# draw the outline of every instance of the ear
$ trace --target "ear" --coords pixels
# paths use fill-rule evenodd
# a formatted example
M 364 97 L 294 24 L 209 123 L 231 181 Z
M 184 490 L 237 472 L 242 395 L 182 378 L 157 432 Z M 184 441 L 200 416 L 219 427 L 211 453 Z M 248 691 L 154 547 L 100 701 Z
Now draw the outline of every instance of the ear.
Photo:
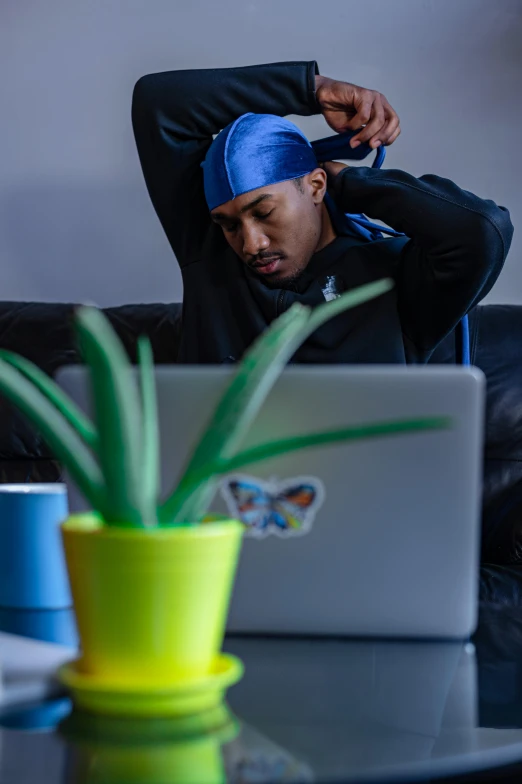
M 319 204 L 323 202 L 327 188 L 327 173 L 321 168 L 317 168 L 305 177 L 306 186 L 315 204 Z

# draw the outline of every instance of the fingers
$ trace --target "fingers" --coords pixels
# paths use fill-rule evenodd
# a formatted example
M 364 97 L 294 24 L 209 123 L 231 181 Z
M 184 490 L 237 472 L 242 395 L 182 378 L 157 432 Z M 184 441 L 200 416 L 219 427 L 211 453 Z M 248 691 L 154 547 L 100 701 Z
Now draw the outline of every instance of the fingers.
M 397 114 L 388 102 L 384 96 L 375 92 L 368 119 L 364 127 L 351 141 L 351 146 L 354 148 L 365 142 L 369 142 L 370 146 L 374 149 L 381 145 L 390 145 L 397 138 L 400 133 L 400 121 Z M 358 119 L 363 119 L 358 111 L 353 123 L 354 127 L 358 127 L 355 122 Z M 365 106 L 365 113 L 368 114 L 367 109 Z
M 401 131 L 399 118 L 395 115 L 393 119 L 388 121 L 372 138 L 369 143 L 372 148 L 376 148 L 380 144 L 388 146 L 393 143 L 400 133 Z
M 352 140 L 351 145 L 352 147 L 359 146 L 359 144 L 370 141 L 372 137 L 377 136 L 385 124 L 386 118 L 384 107 L 380 94 L 376 94 L 372 105 L 370 117 L 365 126 Z
M 344 126 L 346 130 L 356 130 L 369 123 L 372 115 L 373 101 L 370 91 L 365 91 L 368 95 L 363 100 L 360 105 L 357 106 L 357 111 L 349 119 Z
M 400 121 L 397 114 L 383 95 L 382 99 L 386 117 L 386 122 L 382 129 L 375 134 L 370 141 L 370 145 L 374 148 L 378 146 L 377 142 L 387 146 L 393 143 L 400 133 Z
M 386 143 L 388 146 L 394 143 L 397 138 L 400 135 L 401 131 L 400 125 L 392 136 L 389 139 Z
M 328 125 L 337 133 L 341 133 L 348 130 L 357 130 L 361 125 L 354 125 L 352 129 L 350 122 L 350 117 L 343 111 L 323 111 L 323 115 Z
M 382 94 L 377 91 L 364 88 L 348 83 L 328 79 L 318 85 L 317 97 L 326 121 L 334 131 L 339 133 L 350 130 L 357 132 L 351 140 L 351 147 L 355 148 L 367 141 L 374 150 L 381 145 L 388 145 L 393 143 L 400 133 L 400 122 L 397 114 Z

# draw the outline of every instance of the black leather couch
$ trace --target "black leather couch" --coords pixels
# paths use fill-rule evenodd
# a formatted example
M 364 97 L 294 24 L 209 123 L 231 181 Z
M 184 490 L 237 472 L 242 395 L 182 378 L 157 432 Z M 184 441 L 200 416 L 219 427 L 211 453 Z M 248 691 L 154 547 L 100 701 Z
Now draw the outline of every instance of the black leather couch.
M 479 306 L 470 315 L 471 353 L 472 362 L 484 371 L 487 377 L 486 437 L 484 467 L 481 597 L 483 601 L 514 606 L 522 605 L 522 306 Z M 34 362 L 52 376 L 60 366 L 79 363 L 72 322 L 75 306 L 64 304 L 0 302 L 0 348 L 17 352 Z M 0 398 L 0 482 L 57 481 L 61 478 L 61 468 L 39 434 L 7 402 Z M 181 304 L 132 305 L 109 309 L 105 311 L 124 344 L 131 359 L 135 360 L 137 339 L 141 333 L 151 338 L 156 364 L 168 364 L 176 361 L 181 327 Z M 431 360 L 435 363 L 454 363 L 456 354 L 455 340 L 451 336 L 437 350 Z

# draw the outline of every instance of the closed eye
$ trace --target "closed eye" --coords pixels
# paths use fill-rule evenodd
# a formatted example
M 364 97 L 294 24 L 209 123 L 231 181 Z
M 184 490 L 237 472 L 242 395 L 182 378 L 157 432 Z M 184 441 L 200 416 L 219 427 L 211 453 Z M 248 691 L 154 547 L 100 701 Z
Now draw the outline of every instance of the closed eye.
M 223 229 L 227 233 L 232 233 L 237 230 L 238 225 L 237 223 L 233 224 L 228 224 L 220 223 Z M 275 210 L 270 210 L 269 212 L 263 213 L 259 213 L 252 215 L 257 220 L 266 220 Z

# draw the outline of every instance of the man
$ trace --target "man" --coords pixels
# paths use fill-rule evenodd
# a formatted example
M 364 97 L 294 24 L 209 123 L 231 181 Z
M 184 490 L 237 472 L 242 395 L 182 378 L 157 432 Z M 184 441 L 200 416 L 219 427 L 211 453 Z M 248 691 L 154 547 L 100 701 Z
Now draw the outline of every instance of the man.
M 295 301 L 314 306 L 339 293 L 380 278 L 392 276 L 397 284 L 391 292 L 334 318 L 317 331 L 298 351 L 294 361 L 318 363 L 426 363 L 436 346 L 490 290 L 504 265 L 513 231 L 507 210 L 459 188 L 449 180 L 431 175 L 416 178 L 402 171 L 352 167 L 333 162 L 317 165 L 286 121 L 276 121 L 288 114 L 307 115 L 322 113 L 335 132 L 363 128 L 352 138 L 352 147 L 368 141 L 372 148 L 393 143 L 400 132 L 399 118 L 385 98 L 377 92 L 320 76 L 315 62 L 292 62 L 231 69 L 176 71 L 141 77 L 134 90 L 132 114 L 136 142 L 149 194 L 182 270 L 184 287 L 183 332 L 180 353 L 181 362 L 218 363 L 237 361 L 266 326 Z M 339 234 L 324 201 L 328 190 L 342 212 L 364 213 L 406 234 L 402 237 L 368 242 L 352 233 Z M 295 168 L 302 152 L 303 170 Z

